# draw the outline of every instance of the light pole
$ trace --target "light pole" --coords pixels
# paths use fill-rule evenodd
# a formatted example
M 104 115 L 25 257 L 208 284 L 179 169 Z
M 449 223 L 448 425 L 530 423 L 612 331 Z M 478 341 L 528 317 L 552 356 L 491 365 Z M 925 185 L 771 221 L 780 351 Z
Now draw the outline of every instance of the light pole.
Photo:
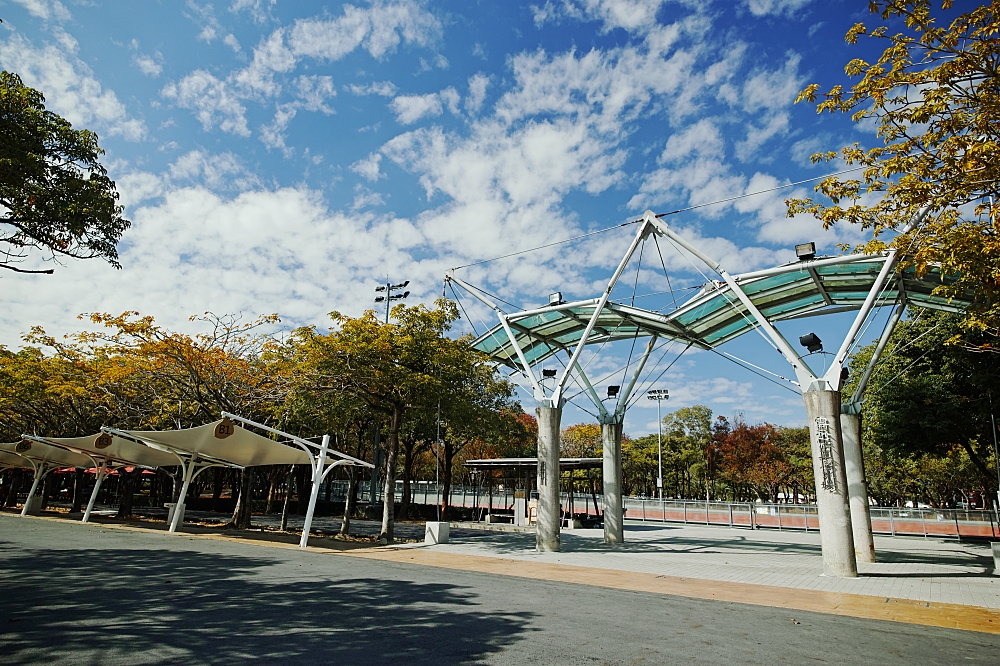
M 385 292 L 384 296 L 378 296 L 373 300 L 377 303 L 386 302 L 386 308 L 385 323 L 388 324 L 391 307 L 391 301 L 406 299 L 411 292 L 407 290 L 401 294 L 393 294 L 392 292 L 400 290 L 404 288 L 409 284 L 409 279 L 399 284 L 391 284 L 387 277 L 386 283 L 375 288 L 375 292 Z
M 386 302 L 385 324 L 388 324 L 391 307 L 391 301 L 405 299 L 411 293 L 407 290 L 401 294 L 393 294 L 392 292 L 405 288 L 409 284 L 409 280 L 393 285 L 387 277 L 386 283 L 375 288 L 375 292 L 385 292 L 385 295 L 375 296 L 374 303 Z M 376 500 L 378 475 L 379 471 L 381 454 L 380 443 L 380 424 L 376 423 L 375 440 L 373 454 L 373 466 L 370 488 L 370 503 L 374 504 Z
M 647 392 L 647 398 L 656 401 L 657 405 L 658 423 L 658 474 L 657 483 L 661 505 L 661 513 L 663 509 L 663 487 L 662 464 L 662 428 L 661 405 L 662 402 L 669 399 L 669 391 L 666 389 L 652 389 Z

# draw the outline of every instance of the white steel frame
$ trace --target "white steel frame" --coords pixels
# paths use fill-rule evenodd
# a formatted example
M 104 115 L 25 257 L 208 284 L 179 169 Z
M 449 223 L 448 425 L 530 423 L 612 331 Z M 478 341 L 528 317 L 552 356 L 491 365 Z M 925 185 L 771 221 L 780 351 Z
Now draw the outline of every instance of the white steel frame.
M 308 546 L 309 533 L 320 488 L 327 475 L 337 467 L 344 465 L 365 467 L 374 469 L 374 465 L 343 453 L 329 448 L 330 438 L 328 434 L 322 436 L 321 444 L 317 445 L 313 442 L 227 412 L 222 412 L 223 417 L 287 438 L 309 455 L 312 481 L 312 487 L 299 546 L 302 550 Z M 327 455 L 335 456 L 341 459 L 327 464 Z M 319 450 L 315 456 L 312 451 L 315 448 Z
M 169 534 L 177 531 L 184 508 L 186 495 L 191 482 L 202 472 L 213 467 L 226 467 L 242 469 L 240 465 L 227 461 L 200 454 L 190 452 L 158 441 L 150 437 L 139 436 L 125 431 L 109 427 L 101 427 L 102 432 L 117 436 L 173 454 L 177 458 L 182 469 L 182 487 L 168 529 Z
M 91 494 L 81 523 L 88 523 L 94 507 L 98 493 L 103 481 L 114 466 L 115 461 L 119 463 L 119 467 L 131 465 L 148 469 L 149 468 L 130 461 L 126 461 L 83 450 L 65 446 L 42 437 L 27 435 L 22 435 L 23 438 L 42 443 L 86 456 L 94 463 L 95 473 L 95 484 Z
M 54 470 L 64 465 L 60 463 L 52 461 L 46 461 L 35 459 L 31 456 L 24 453 L 15 451 L 15 454 L 26 460 L 32 468 L 34 473 L 34 478 L 20 516 L 26 516 L 30 505 L 31 500 L 35 493 L 40 482 L 50 473 Z M 34 441 L 65 450 L 65 448 L 54 444 L 42 438 L 30 435 L 22 435 L 23 439 Z M 90 459 L 96 468 L 97 464 L 93 457 L 85 453 L 80 453 Z

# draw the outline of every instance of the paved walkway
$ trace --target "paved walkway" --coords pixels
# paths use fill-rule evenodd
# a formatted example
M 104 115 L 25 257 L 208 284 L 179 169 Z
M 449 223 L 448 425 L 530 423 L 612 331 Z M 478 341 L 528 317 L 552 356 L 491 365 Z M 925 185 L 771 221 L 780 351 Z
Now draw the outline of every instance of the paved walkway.
M 333 551 L 345 543 L 319 537 L 313 541 L 324 546 L 302 551 L 294 546 L 295 535 L 187 527 L 184 534 L 166 535 L 163 523 L 86 525 L 53 516 L 23 519 L 2 512 L 0 516 L 0 663 L 133 665 L 138 664 L 414 664 L 491 664 L 509 666 L 678 664 L 840 664 L 876 663 L 881 666 L 995 664 L 1000 644 L 1000 612 L 968 606 L 912 604 L 936 620 L 910 623 L 890 610 L 907 604 L 876 604 L 890 612 L 880 616 L 856 604 L 872 597 L 710 581 L 444 552 L 440 547 L 361 548 Z M 785 604 L 787 598 L 812 599 L 819 612 Z
M 434 547 L 442 552 L 500 557 L 539 563 L 564 564 L 699 579 L 956 604 L 1000 609 L 1000 576 L 993 575 L 993 562 L 989 544 L 937 539 L 874 537 L 879 563 L 861 565 L 858 579 L 823 577 L 819 535 L 811 533 L 759 531 L 713 527 L 625 525 L 626 543 L 615 547 L 604 545 L 602 530 L 562 531 L 562 553 L 536 553 L 534 534 L 463 532 L 450 543 Z
M 604 545 L 602 530 L 562 531 L 562 553 L 536 553 L 534 533 L 493 532 L 480 529 L 452 528 L 452 543 L 426 548 L 422 545 L 423 524 L 396 523 L 396 538 L 422 542 L 400 546 L 443 554 L 468 555 L 524 562 L 526 568 L 505 567 L 505 574 L 535 577 L 533 570 L 541 565 L 564 565 L 678 578 L 836 593 L 1000 609 L 1000 576 L 994 574 L 989 543 L 913 537 L 874 537 L 879 562 L 861 565 L 857 580 L 821 576 L 822 562 L 819 535 L 811 532 L 734 529 L 716 526 L 625 524 L 626 543 L 615 547 Z M 379 535 L 380 522 L 352 519 L 351 535 L 373 537 Z M 314 520 L 314 533 L 333 535 L 340 529 L 340 518 L 319 517 Z M 315 538 L 310 543 L 322 549 L 362 545 Z M 188 519 L 225 521 L 226 515 L 189 511 Z M 277 527 L 280 517 L 256 515 L 253 519 L 255 526 Z M 302 516 L 289 516 L 289 530 L 301 529 Z M 470 569 L 466 560 L 457 560 L 456 568 Z M 427 562 L 436 566 L 450 566 L 445 561 Z M 283 541 L 298 542 L 290 534 Z

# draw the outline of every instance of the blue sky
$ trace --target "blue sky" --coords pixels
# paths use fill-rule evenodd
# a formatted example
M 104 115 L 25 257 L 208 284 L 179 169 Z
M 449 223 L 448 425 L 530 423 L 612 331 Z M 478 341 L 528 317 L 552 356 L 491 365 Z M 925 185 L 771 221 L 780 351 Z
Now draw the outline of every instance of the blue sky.
M 282 315 L 283 325 L 324 324 L 331 309 L 359 316 L 369 306 L 378 281 L 410 279 L 411 303 L 439 296 L 446 269 L 635 219 L 647 208 L 660 212 L 762 190 L 835 171 L 840 165 L 811 165 L 808 154 L 858 141 L 872 145 L 872 129 L 792 103 L 797 92 L 813 80 L 826 87 L 843 81 L 843 65 L 852 57 L 873 57 L 873 44 L 848 47 L 842 39 L 849 26 L 868 17 L 863 0 L 764 0 L 677 2 L 654 0 L 551 0 L 540 2 L 431 2 L 388 0 L 319 3 L 242 0 L 209 3 L 9 0 L 0 4 L 0 64 L 44 92 L 49 108 L 98 134 L 133 226 L 121 243 L 121 272 L 98 262 L 67 262 L 52 276 L 1 275 L 0 343 L 17 347 L 20 333 L 37 323 L 56 333 L 77 329 L 79 312 L 140 310 L 168 326 L 191 331 L 188 316 L 202 312 Z M 813 239 L 826 254 L 863 237 L 857 228 L 823 231 L 812 218 L 785 218 L 783 198 L 810 191 L 801 185 L 675 216 L 670 223 L 734 272 L 788 262 L 795 243 Z M 540 304 L 552 290 L 579 299 L 598 295 L 631 238 L 632 227 L 469 269 L 459 275 L 518 305 Z M 794 425 L 805 421 L 800 397 L 713 355 L 688 353 L 657 384 L 671 389 L 670 408 L 702 402 L 725 414 Z M 755 335 L 730 344 L 729 350 L 788 377 L 789 367 Z M 829 341 L 844 335 L 849 319 L 831 318 L 783 328 L 790 336 L 814 330 Z M 664 259 L 675 290 L 704 282 L 683 257 L 667 253 Z M 655 410 L 640 402 L 626 420 L 626 431 L 637 435 L 655 429 Z M 630 353 L 628 344 L 587 360 L 595 377 L 615 369 Z M 648 255 L 638 276 L 639 293 L 664 290 L 663 272 Z M 571 406 L 564 425 L 588 418 Z M 486 313 L 469 301 L 473 322 Z

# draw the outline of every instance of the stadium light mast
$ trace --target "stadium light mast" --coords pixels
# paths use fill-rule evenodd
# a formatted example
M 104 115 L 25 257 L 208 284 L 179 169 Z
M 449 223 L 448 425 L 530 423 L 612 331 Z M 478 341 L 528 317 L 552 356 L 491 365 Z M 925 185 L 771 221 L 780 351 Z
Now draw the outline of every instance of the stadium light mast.
M 403 300 L 409 296 L 410 292 L 409 289 L 400 294 L 395 294 L 392 292 L 404 289 L 409 283 L 409 279 L 397 284 L 392 284 L 387 277 L 386 283 L 375 288 L 375 292 L 384 292 L 384 295 L 375 296 L 374 302 L 378 303 L 385 302 L 386 306 L 385 323 L 388 324 L 390 311 L 392 306 L 391 302 L 395 300 Z
M 666 389 L 652 389 L 647 392 L 647 398 L 657 402 L 658 426 L 658 474 L 657 483 L 662 509 L 663 501 L 663 485 L 662 462 L 662 428 L 661 405 L 662 402 L 669 399 L 669 391 Z

